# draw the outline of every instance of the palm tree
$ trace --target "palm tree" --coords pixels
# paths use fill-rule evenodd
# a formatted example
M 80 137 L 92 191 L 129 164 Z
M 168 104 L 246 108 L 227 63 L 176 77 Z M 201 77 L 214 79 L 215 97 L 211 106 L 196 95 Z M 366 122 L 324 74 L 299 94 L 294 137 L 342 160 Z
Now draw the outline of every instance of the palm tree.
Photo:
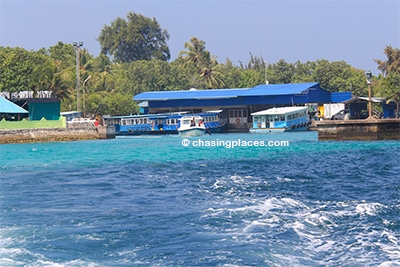
M 396 72 L 390 72 L 387 76 L 383 78 L 383 80 L 381 84 L 382 88 L 382 92 L 387 99 L 387 104 L 393 101 L 394 102 L 396 103 L 396 117 L 397 119 L 399 114 L 400 98 L 400 73 Z
M 185 64 L 189 67 L 194 65 L 197 70 L 197 75 L 201 78 L 203 82 L 205 87 L 210 89 L 221 88 L 224 84 L 221 78 L 220 72 L 218 70 L 218 64 L 215 58 L 212 58 L 209 51 L 205 49 L 205 42 L 195 37 L 191 37 L 190 42 L 186 42 L 184 46 L 188 50 L 180 52 L 180 56 L 183 56 Z M 196 81 L 195 76 L 192 80 Z
M 395 72 L 400 73 L 400 50 L 396 48 L 391 48 L 393 47 L 389 45 L 387 46 L 386 46 L 384 50 L 384 54 L 387 56 L 387 60 L 383 61 L 382 61 L 378 59 L 373 60 L 378 64 L 378 69 L 382 71 L 382 74 L 385 76 L 389 74 L 391 72 Z
M 205 84 L 206 84 L 207 88 L 212 89 L 222 88 L 224 85 L 224 83 L 221 77 L 221 73 L 219 70 L 219 66 L 221 65 L 214 65 L 213 67 L 209 66 L 207 67 L 203 67 L 203 68 L 200 75 L 204 80 Z
M 205 42 L 196 38 L 197 37 L 192 37 L 189 42 L 185 42 L 184 46 L 187 51 L 182 51 L 180 52 L 180 56 L 184 56 L 185 57 L 187 62 L 191 62 L 196 64 L 196 65 L 200 64 L 203 60 L 203 58 L 207 58 L 207 55 L 209 58 L 209 52 L 205 50 Z

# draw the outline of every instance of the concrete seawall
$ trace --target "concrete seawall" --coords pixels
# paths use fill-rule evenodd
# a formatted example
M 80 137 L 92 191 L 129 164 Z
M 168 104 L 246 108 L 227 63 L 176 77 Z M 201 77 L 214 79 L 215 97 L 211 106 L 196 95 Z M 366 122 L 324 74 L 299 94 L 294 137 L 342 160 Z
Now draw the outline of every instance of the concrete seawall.
M 26 143 L 35 142 L 49 142 L 66 141 L 89 140 L 106 139 L 115 138 L 115 134 L 110 129 L 103 126 L 96 127 L 72 128 L 59 128 L 25 129 L 0 129 L 0 144 Z
M 400 119 L 370 119 L 366 120 L 353 120 L 321 121 L 317 122 L 318 139 L 321 140 L 400 140 Z

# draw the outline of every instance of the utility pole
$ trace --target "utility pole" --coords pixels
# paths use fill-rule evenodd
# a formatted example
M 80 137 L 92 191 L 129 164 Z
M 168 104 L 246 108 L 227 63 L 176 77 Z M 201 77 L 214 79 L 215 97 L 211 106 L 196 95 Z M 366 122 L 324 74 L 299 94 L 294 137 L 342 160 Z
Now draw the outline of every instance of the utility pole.
M 83 42 L 73 42 L 74 49 L 76 54 L 76 85 L 77 103 L 77 110 L 79 113 L 80 109 L 79 93 L 80 87 L 80 50 L 83 45 Z

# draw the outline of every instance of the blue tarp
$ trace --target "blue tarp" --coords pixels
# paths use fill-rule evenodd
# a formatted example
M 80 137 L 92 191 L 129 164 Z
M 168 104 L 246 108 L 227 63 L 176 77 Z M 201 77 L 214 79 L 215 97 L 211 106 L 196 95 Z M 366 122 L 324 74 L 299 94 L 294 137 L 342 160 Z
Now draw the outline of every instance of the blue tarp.
M 0 113 L 12 114 L 21 113 L 29 113 L 29 112 L 17 105 L 8 100 L 3 97 L 0 96 Z

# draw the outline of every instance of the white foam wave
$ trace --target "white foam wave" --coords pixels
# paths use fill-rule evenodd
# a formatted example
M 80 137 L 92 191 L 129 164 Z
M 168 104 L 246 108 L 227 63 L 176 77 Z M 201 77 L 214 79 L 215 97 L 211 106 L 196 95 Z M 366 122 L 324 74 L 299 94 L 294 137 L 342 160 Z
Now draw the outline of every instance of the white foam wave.
M 341 265 L 352 261 L 355 265 L 394 266 L 399 266 L 400 252 L 400 241 L 398 235 L 387 227 L 391 223 L 382 219 L 381 229 L 371 230 L 371 227 L 375 228 L 379 222 L 369 222 L 368 216 L 375 216 L 388 207 L 379 203 L 360 201 L 331 202 L 322 202 L 311 207 L 301 201 L 291 198 L 282 198 L 272 197 L 261 201 L 254 200 L 249 206 L 244 202 L 242 207 L 235 208 L 231 207 L 208 210 L 218 216 L 229 216 L 230 221 L 235 220 L 238 227 L 227 230 L 225 234 L 230 235 L 235 242 L 255 243 L 253 242 L 265 243 L 269 237 L 278 237 L 277 241 L 274 245 L 274 251 L 268 255 L 274 258 L 276 263 L 284 259 L 289 260 L 295 266 L 300 266 L 299 262 L 310 262 L 322 266 L 329 262 L 329 266 Z M 290 246 L 291 250 L 289 257 L 285 253 L 286 244 L 282 243 L 282 255 L 279 251 L 280 245 L 279 237 L 287 235 L 295 242 Z M 297 238 L 291 234 L 296 233 Z M 380 260 L 387 259 L 384 263 Z
M 361 203 L 356 206 L 355 210 L 358 214 L 363 215 L 368 215 L 372 216 L 376 215 L 379 211 L 383 209 L 385 206 L 379 203 Z

